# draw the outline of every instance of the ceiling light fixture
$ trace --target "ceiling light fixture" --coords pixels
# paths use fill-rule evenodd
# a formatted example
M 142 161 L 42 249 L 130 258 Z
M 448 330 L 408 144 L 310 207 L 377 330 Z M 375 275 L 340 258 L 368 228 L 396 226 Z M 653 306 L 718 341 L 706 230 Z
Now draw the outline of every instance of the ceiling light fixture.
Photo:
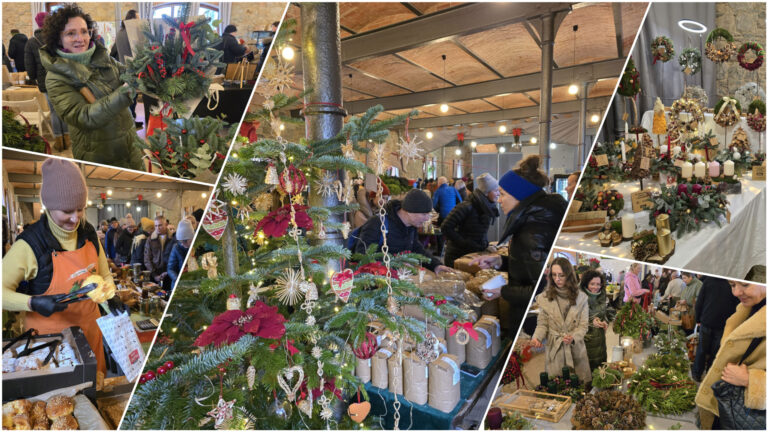
M 138 206 L 135 208 L 137 212 L 140 212 L 141 210 L 141 208 L 142 207 Z
M 535 137 L 531 137 L 530 142 L 532 144 L 536 144 L 537 142 L 537 138 Z
M 203 192 L 202 194 L 201 192 L 201 197 L 204 198 L 208 197 L 207 196 L 207 193 Z
M 128 208 L 132 207 L 131 206 L 131 203 L 130 202 L 126 202 L 125 206 Z
M 471 148 L 475 149 L 477 146 L 477 142 L 475 141 L 471 141 Z
M 88 200 L 87 203 L 88 206 L 90 206 L 94 203 L 93 202 L 92 200 Z
M 458 156 L 460 156 L 462 153 L 461 149 L 456 148 L 458 149 L 455 150 L 455 154 Z
M 688 32 L 700 34 L 700 33 L 704 33 L 707 31 L 707 27 L 703 24 L 697 21 L 692 20 L 688 19 L 683 19 L 678 21 L 678 26 L 684 30 Z
M 550 149 L 555 149 L 557 148 L 557 144 L 553 142 L 554 143 L 550 143 Z
M 433 134 L 431 131 L 427 131 L 426 134 L 426 138 L 428 139 L 432 139 L 434 135 Z
M 504 125 L 500 125 L 498 129 L 501 134 L 505 134 L 507 131 L 507 127 Z
M 108 189 L 107 191 L 107 195 L 110 196 L 112 196 L 113 192 L 111 189 Z
M 446 104 L 444 103 L 440 105 L 440 110 L 443 114 L 444 113 L 448 112 L 449 108 L 450 107 Z
M 504 146 L 500 146 L 502 147 L 499 147 L 499 153 L 504 153 L 506 152 L 506 148 Z
M 107 209 L 108 212 L 112 212 L 112 206 L 108 206 Z
M 577 94 L 579 90 L 577 85 L 575 84 L 571 84 L 568 88 L 568 93 L 571 95 L 575 95 Z
M 572 45 L 573 47 L 573 51 L 572 66 L 575 66 L 576 62 L 576 33 L 578 30 L 578 25 L 574 25 L 572 28 L 574 33 L 573 34 L 573 41 Z M 568 93 L 571 95 L 577 95 L 579 91 L 579 87 L 575 83 L 568 86 Z M 574 81 L 573 72 L 571 72 L 572 77 L 571 81 Z
M 442 54 L 443 66 L 443 73 L 442 77 L 443 81 L 447 81 L 445 80 L 446 72 L 446 62 L 447 56 L 444 54 Z M 443 113 L 447 113 L 449 109 L 449 107 L 447 103 L 442 103 L 440 106 L 440 111 Z M 445 89 L 443 89 L 443 98 L 445 101 Z
M 599 122 L 600 118 L 601 117 L 597 114 L 593 114 L 591 117 L 591 121 L 593 124 L 597 124 Z
M 157 192 L 156 195 L 157 198 L 161 198 L 162 197 L 162 193 L 161 192 Z

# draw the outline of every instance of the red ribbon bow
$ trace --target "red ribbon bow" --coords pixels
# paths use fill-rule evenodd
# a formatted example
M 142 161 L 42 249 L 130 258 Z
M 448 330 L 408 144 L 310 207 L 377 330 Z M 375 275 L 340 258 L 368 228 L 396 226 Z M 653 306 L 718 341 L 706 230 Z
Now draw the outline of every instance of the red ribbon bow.
M 457 321 L 454 321 L 450 329 L 449 334 L 451 336 L 455 335 L 461 328 L 465 329 L 471 338 L 476 341 L 478 340 L 478 335 L 476 331 L 475 331 L 471 322 L 467 322 L 461 323 Z
M 293 344 L 293 340 L 292 339 L 286 341 L 286 349 L 289 353 L 291 356 L 296 354 L 300 352 Z M 273 351 L 280 346 L 279 342 L 277 342 L 270 345 L 270 349 Z
M 185 23 L 180 23 L 179 27 L 182 39 L 183 39 L 185 47 L 182 56 L 183 61 L 185 61 L 188 53 L 194 56 L 195 54 L 191 47 L 191 29 L 195 26 L 194 22 Z

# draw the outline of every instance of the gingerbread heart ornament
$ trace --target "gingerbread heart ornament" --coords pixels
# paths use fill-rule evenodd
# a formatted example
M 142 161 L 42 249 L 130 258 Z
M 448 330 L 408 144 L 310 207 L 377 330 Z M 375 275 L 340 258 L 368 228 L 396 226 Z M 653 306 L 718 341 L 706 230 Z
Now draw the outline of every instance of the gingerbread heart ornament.
M 355 403 L 349 405 L 348 414 L 353 422 L 359 423 L 363 422 L 369 413 L 371 409 L 371 404 L 367 401 Z
M 201 222 L 204 230 L 217 240 L 220 240 L 225 230 L 228 220 L 228 214 L 224 208 L 211 206 Z
M 331 284 L 334 294 L 341 300 L 346 303 L 349 299 L 350 294 L 353 287 L 354 279 L 354 273 L 350 268 L 336 274 L 335 273 L 331 279 Z

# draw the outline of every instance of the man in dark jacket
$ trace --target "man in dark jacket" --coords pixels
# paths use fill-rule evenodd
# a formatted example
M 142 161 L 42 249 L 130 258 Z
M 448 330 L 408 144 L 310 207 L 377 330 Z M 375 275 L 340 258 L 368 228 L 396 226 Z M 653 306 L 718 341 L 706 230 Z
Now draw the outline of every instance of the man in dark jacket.
M 8 56 L 14 60 L 16 68 L 18 72 L 25 72 L 26 70 L 24 60 L 25 47 L 28 40 L 28 37 L 16 29 L 12 29 L 10 32 L 12 36 L 9 42 L 8 51 Z
M 497 180 L 487 173 L 478 177 L 476 190 L 470 194 L 467 199 L 456 206 L 449 214 L 441 226 L 441 230 L 447 241 L 444 263 L 452 268 L 456 259 L 469 253 L 484 251 L 488 246 L 488 228 L 499 215 L 496 203 L 499 195 Z
M 222 40 L 219 45 L 219 49 L 223 50 L 223 55 L 221 59 L 222 63 L 237 63 L 246 55 L 251 51 L 249 47 L 240 44 L 235 34 L 238 31 L 235 25 L 229 24 L 231 25 L 227 25 L 222 36 Z
M 155 230 L 146 241 L 144 252 L 144 265 L 147 271 L 150 271 L 151 276 L 154 281 L 160 284 L 166 289 L 170 289 L 170 279 L 167 272 L 167 265 L 170 257 L 170 253 L 173 248 L 175 241 L 168 231 L 167 226 L 167 221 L 164 216 L 157 216 L 155 219 Z
M 115 247 L 116 255 L 115 264 L 119 266 L 130 263 L 131 257 L 131 250 L 134 236 L 137 230 L 135 222 L 132 218 L 127 221 L 126 226 L 119 235 Z
M 114 261 L 116 256 L 116 249 L 115 249 L 117 241 L 120 235 L 120 229 L 119 222 L 114 216 L 109 220 L 110 226 L 108 230 L 107 230 L 105 243 L 107 256 Z
M 696 321 L 699 325 L 699 341 L 694 362 L 691 369 L 693 379 L 699 383 L 714 359 L 719 349 L 726 321 L 735 311 L 740 300 L 733 295 L 728 281 L 720 278 L 707 277 L 703 279 L 701 288 L 695 304 L 695 313 Z
M 446 177 L 442 176 L 438 178 L 437 186 L 438 186 L 432 196 L 434 209 L 439 213 L 437 224 L 440 227 L 445 219 L 455 206 L 462 202 L 462 199 L 457 190 L 449 185 Z M 437 236 L 437 252 L 438 256 L 442 256 L 445 239 L 443 236 Z
M 423 265 L 430 270 L 440 273 L 453 270 L 443 265 L 424 248 L 418 238 L 418 228 L 431 219 L 432 202 L 424 191 L 413 189 L 407 193 L 403 200 L 393 200 L 385 205 L 386 217 L 387 242 L 390 254 L 394 255 L 406 251 L 423 255 L 431 260 Z M 359 236 L 354 251 L 361 254 L 365 254 L 368 246 L 378 244 L 380 252 L 383 240 L 381 229 L 381 221 L 379 217 L 371 217 L 360 229 Z

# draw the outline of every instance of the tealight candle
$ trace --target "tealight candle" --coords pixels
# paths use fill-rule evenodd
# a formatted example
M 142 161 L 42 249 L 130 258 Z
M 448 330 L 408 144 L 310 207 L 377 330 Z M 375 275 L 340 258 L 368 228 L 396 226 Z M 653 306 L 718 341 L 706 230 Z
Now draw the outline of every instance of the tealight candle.
M 694 174 L 696 178 L 701 179 L 705 177 L 706 167 L 704 163 L 700 161 L 695 164 L 694 169 Z
M 720 173 L 720 166 L 719 162 L 715 161 L 713 161 L 709 163 L 709 167 L 708 168 L 710 177 L 719 177 Z
M 723 163 L 723 175 L 726 176 L 733 176 L 735 171 L 735 165 L 733 161 L 729 160 L 728 160 Z
M 687 161 L 683 163 L 682 168 L 682 177 L 686 179 L 690 179 L 692 177 L 693 169 L 693 165 L 689 162 Z

